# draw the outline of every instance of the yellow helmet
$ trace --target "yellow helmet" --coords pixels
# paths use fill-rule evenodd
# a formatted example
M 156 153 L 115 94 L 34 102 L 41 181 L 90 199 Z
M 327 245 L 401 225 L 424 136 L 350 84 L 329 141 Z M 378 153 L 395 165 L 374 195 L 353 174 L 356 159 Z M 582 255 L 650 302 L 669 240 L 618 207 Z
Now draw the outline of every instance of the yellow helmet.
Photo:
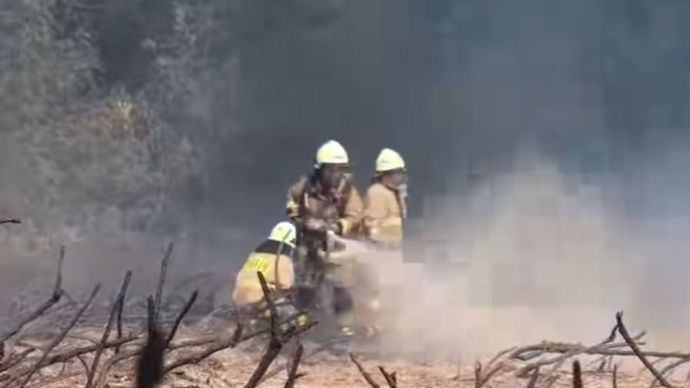
M 405 169 L 405 163 L 403 159 L 398 152 L 388 148 L 383 148 L 379 154 L 376 160 L 376 172 L 382 172 L 394 170 Z
M 282 242 L 288 245 L 294 249 L 296 245 L 296 240 L 297 234 L 295 226 L 292 223 L 283 221 L 277 224 L 272 229 L 268 239 L 273 241 Z
M 347 153 L 344 147 L 338 142 L 334 140 L 330 140 L 320 146 L 316 153 L 316 166 L 314 167 L 319 167 L 323 164 L 349 164 L 349 158 Z

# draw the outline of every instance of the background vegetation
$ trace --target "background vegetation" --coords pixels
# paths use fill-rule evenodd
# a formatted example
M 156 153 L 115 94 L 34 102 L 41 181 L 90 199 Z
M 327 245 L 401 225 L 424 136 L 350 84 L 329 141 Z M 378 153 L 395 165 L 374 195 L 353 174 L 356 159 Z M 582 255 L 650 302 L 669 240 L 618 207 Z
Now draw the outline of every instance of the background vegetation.
M 206 166 L 213 162 L 215 147 L 221 135 L 233 132 L 230 120 L 212 121 L 213 111 L 231 109 L 230 95 L 233 85 L 233 63 L 228 36 L 217 26 L 230 24 L 232 2 L 200 2 L 192 0 L 157 1 L 47 0 L 19 0 L 0 5 L 0 133 L 3 140 L 3 178 L 0 204 L 6 216 L 22 216 L 35 236 L 42 236 L 31 249 L 51 249 L 58 240 L 76 239 L 86 231 L 129 230 L 175 235 L 192 216 L 204 190 Z M 227 45 L 224 56 L 209 56 L 214 45 Z

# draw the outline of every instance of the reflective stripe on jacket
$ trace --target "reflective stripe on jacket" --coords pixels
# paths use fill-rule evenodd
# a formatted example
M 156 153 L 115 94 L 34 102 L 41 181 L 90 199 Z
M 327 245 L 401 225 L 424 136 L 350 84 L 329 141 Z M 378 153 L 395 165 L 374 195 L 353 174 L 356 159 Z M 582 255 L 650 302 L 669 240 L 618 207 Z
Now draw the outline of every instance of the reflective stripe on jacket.
M 243 266 L 236 276 L 235 285 L 232 296 L 235 303 L 240 306 L 261 301 L 263 298 L 263 293 L 257 272 L 261 272 L 265 278 L 270 289 L 274 290 L 277 288 L 281 290 L 286 290 L 294 287 L 295 279 L 293 261 L 290 255 L 285 253 L 290 249 L 283 250 L 281 254 L 278 254 L 279 243 L 274 241 L 266 241 L 258 248 L 248 256 Z

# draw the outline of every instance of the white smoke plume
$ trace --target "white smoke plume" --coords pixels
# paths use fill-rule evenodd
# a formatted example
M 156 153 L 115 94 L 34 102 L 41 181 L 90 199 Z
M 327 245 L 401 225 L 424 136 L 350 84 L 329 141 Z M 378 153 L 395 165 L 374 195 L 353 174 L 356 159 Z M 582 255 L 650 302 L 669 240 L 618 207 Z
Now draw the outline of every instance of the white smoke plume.
M 398 310 L 388 317 L 382 350 L 415 354 L 429 358 L 450 357 L 470 362 L 513 346 L 537 343 L 543 340 L 594 343 L 606 337 L 615 323 L 615 313 L 623 309 L 630 328 L 649 330 L 651 345 L 669 349 L 690 338 L 683 330 L 688 317 L 669 292 L 661 292 L 671 279 L 649 276 L 649 270 L 663 260 L 658 256 L 661 240 L 642 236 L 634 231 L 634 225 L 607 209 L 608 201 L 605 187 L 574 182 L 562 174 L 547 160 L 532 155 L 516 162 L 514 172 L 497 177 L 465 198 L 449 198 L 440 211 L 427 214 L 423 224 L 431 230 L 442 225 L 448 238 L 448 262 L 432 263 L 433 255 L 418 263 L 405 263 L 402 277 L 393 298 Z M 690 291 L 687 286 L 676 286 L 675 292 Z M 450 218 L 450 222 L 440 222 L 443 214 Z M 648 293 L 655 293 L 658 298 L 644 298 Z M 397 276 L 385 270 L 381 276 Z

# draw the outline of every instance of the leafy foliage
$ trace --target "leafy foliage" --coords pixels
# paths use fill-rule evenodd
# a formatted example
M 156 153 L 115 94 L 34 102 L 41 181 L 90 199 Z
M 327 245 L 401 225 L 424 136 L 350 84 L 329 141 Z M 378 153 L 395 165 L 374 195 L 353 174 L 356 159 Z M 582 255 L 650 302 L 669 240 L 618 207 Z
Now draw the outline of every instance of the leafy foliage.
M 171 8 L 174 17 L 172 33 L 141 37 L 140 45 L 150 57 L 152 73 L 140 89 L 109 81 L 103 70 L 117 65 L 104 66 L 102 24 L 114 2 L 106 0 L 17 0 L 0 5 L 0 111 L 0 133 L 19 144 L 30 174 L 22 183 L 23 202 L 11 204 L 37 233 L 47 236 L 40 249 L 54 249 L 54 244 L 66 238 L 77 238 L 88 231 L 139 231 L 179 233 L 203 188 L 203 172 L 219 133 L 212 110 L 227 109 L 231 79 L 225 88 L 217 88 L 214 83 L 232 73 L 232 59 L 222 58 L 220 66 L 208 53 L 218 23 L 222 23 L 224 15 L 211 5 L 202 5 L 192 0 L 157 2 Z

